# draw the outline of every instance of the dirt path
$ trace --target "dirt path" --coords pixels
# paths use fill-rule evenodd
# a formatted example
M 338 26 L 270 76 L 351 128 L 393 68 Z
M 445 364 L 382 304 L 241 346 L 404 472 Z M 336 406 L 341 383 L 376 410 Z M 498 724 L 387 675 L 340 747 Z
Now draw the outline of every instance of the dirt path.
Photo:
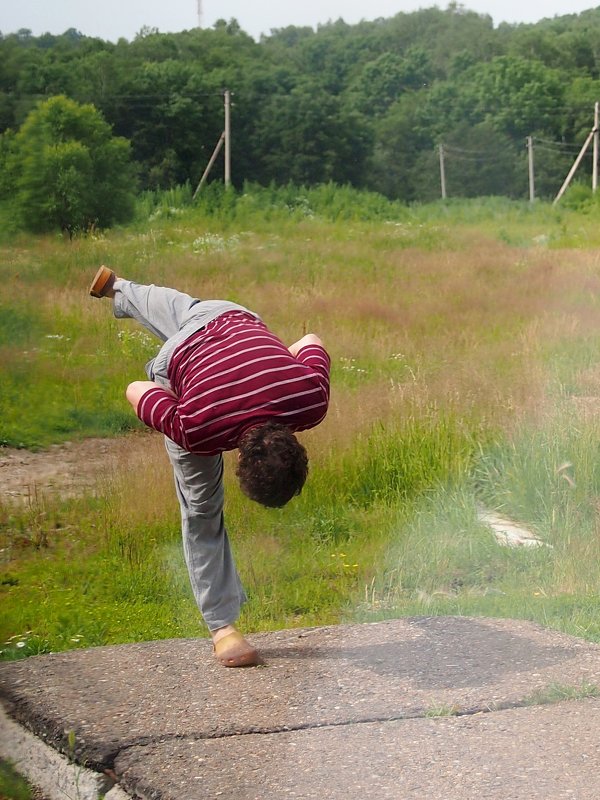
M 121 461 L 128 457 L 133 449 L 142 444 L 143 434 L 111 439 L 92 439 L 55 445 L 44 451 L 34 453 L 26 450 L 6 448 L 0 448 L 0 500 L 25 500 L 35 495 L 37 491 L 69 497 L 91 488 L 101 479 L 103 474 L 113 472 Z
M 115 438 L 95 438 L 55 445 L 46 450 L 38 452 L 0 447 L 0 500 L 26 500 L 40 491 L 46 494 L 59 494 L 63 497 L 72 497 L 92 488 L 107 474 L 114 474 L 119 466 L 141 455 L 141 451 L 156 447 L 155 452 L 165 457 L 160 435 L 143 432 Z M 578 416 L 585 418 L 600 416 L 600 397 L 573 397 L 574 408 Z

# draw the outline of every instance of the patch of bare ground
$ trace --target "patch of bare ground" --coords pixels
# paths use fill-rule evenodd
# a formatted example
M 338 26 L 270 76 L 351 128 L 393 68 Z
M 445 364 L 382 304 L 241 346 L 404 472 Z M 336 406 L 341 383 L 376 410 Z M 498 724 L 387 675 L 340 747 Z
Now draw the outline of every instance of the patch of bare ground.
M 38 493 L 54 495 L 63 498 L 72 497 L 94 490 L 106 477 L 111 477 L 125 465 L 132 462 L 145 450 L 156 447 L 156 437 L 151 434 L 141 433 L 115 438 L 106 439 L 94 438 L 54 445 L 43 451 L 33 452 L 21 449 L 0 448 L 0 501 L 26 501 Z

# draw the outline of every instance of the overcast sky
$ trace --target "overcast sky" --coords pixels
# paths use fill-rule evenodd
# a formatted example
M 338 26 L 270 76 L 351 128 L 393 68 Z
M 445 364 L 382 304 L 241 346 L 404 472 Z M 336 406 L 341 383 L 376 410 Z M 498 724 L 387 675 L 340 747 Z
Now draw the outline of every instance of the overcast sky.
M 144 25 L 157 28 L 162 32 L 174 32 L 197 27 L 199 18 L 197 0 L 0 0 L 0 31 L 5 34 L 27 27 L 36 36 L 48 31 L 57 35 L 72 27 L 85 34 L 113 41 L 121 37 L 131 40 Z M 263 33 L 289 25 L 316 27 L 320 23 L 341 18 L 351 24 L 380 17 L 389 18 L 400 12 L 409 12 L 436 5 L 446 9 L 448 2 L 430 2 L 420 0 L 299 0 L 202 0 L 202 27 L 211 27 L 218 18 L 237 19 L 243 30 L 257 38 Z M 496 25 L 501 22 L 535 22 L 545 17 L 577 13 L 597 6 L 592 0 L 470 0 L 462 4 L 467 9 L 490 15 Z

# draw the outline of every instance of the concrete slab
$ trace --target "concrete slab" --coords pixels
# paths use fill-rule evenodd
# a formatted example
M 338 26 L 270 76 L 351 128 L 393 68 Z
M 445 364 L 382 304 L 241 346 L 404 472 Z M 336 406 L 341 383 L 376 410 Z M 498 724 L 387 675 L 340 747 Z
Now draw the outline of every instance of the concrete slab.
M 483 509 L 478 509 L 478 520 L 488 526 L 492 531 L 498 543 L 505 546 L 512 547 L 552 547 L 533 532 L 509 519 Z
M 597 800 L 600 795 L 600 700 L 587 700 L 547 706 L 452 718 L 400 720 L 209 740 L 186 739 L 132 748 L 118 757 L 114 768 L 124 789 L 150 800 L 201 800 L 223 796 L 255 800 L 270 798 L 393 800 L 557 800 Z
M 100 772 L 88 770 L 68 757 L 56 751 L 26 729 L 12 720 L 0 705 L 0 758 L 11 762 L 17 771 L 29 780 L 39 791 L 45 800 L 65 800 L 65 798 L 77 798 L 77 800 L 96 800 L 100 797 L 108 797 L 107 792 L 113 788 L 114 782 L 113 777 Z
M 356 726 L 367 732 L 363 724 L 380 722 L 384 730 L 389 722 L 424 717 L 433 712 L 473 713 L 521 706 L 552 685 L 576 688 L 600 685 L 600 647 L 523 621 L 437 617 L 403 619 L 372 624 L 283 631 L 252 636 L 267 661 L 266 668 L 228 671 L 212 660 L 210 643 L 205 640 L 173 640 L 74 651 L 0 665 L 0 698 L 11 717 L 58 751 L 99 772 L 120 769 L 130 785 L 150 778 L 129 757 L 137 753 L 142 761 L 154 753 L 154 774 L 185 768 L 186 760 L 170 748 L 197 747 L 202 740 L 219 739 L 224 747 L 237 748 L 288 731 L 308 729 L 316 736 L 319 728 Z M 143 797 L 154 797 L 150 789 L 145 789 Z M 158 767 L 161 752 L 166 760 Z

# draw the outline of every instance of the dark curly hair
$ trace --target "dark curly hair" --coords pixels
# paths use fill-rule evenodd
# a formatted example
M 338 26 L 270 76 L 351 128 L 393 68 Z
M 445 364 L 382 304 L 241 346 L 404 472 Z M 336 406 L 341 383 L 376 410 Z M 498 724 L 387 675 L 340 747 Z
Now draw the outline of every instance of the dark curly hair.
M 308 460 L 305 448 L 287 427 L 279 423 L 270 421 L 252 428 L 245 433 L 238 444 L 239 458 L 236 474 L 239 478 L 241 490 L 250 498 L 268 507 L 282 507 L 293 497 L 300 494 L 308 473 Z

